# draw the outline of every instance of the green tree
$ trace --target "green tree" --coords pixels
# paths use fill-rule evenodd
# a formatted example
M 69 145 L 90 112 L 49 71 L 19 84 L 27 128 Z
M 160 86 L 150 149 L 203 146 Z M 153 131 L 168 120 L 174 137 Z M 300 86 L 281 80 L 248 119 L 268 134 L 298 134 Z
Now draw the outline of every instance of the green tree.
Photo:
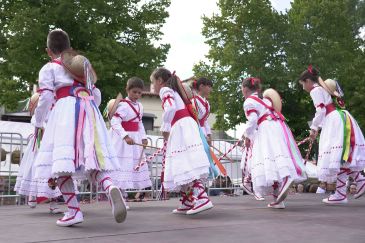
M 217 111 L 222 117 L 216 124 L 217 128 L 225 129 L 234 127 L 235 125 L 244 121 L 244 116 L 242 107 L 243 101 L 240 89 L 240 82 L 237 78 L 242 74 L 248 76 L 258 76 L 264 81 L 263 85 L 275 87 L 279 90 L 286 90 L 288 85 L 287 76 L 285 70 L 285 60 L 286 56 L 284 52 L 285 31 L 286 27 L 285 16 L 273 10 L 269 0 L 221 0 L 218 4 L 221 12 L 210 18 L 204 17 L 203 19 L 204 23 L 203 34 L 211 48 L 207 57 L 212 64 L 215 75 L 215 86 L 214 91 L 222 97 L 222 101 L 214 104 L 212 109 Z M 196 70 L 201 70 L 202 63 L 197 65 Z M 196 75 L 202 75 L 198 71 Z
M 88 57 L 96 70 L 98 77 L 97 87 L 101 88 L 104 102 L 113 97 L 120 91 L 124 93 L 127 79 L 132 76 L 139 76 L 148 82 L 149 75 L 154 68 L 165 61 L 169 46 L 165 44 L 156 45 L 155 43 L 161 39 L 160 29 L 168 16 L 166 9 L 170 5 L 170 0 L 154 0 L 150 1 L 130 0 L 95 0 L 91 1 L 81 0 L 47 0 L 37 1 L 31 0 L 23 1 L 0 1 L 0 103 L 10 107 L 15 107 L 17 101 L 30 95 L 31 86 L 36 83 L 39 70 L 49 59 L 45 51 L 46 45 L 46 38 L 49 31 L 55 28 L 60 28 L 69 33 L 72 47 Z
M 292 7 L 288 12 L 280 13 L 274 10 L 268 0 L 220 0 L 218 4 L 221 11 L 210 18 L 204 17 L 203 35 L 207 38 L 206 43 L 211 46 L 208 55 L 209 63 L 198 63 L 194 69 L 197 76 L 202 75 L 212 77 L 215 81 L 212 108 L 218 115 L 216 128 L 226 129 L 231 128 L 245 120 L 242 108 L 243 102 L 238 79 L 239 75 L 256 76 L 261 77 L 263 81 L 263 88 L 271 87 L 278 90 L 283 100 L 283 112 L 295 134 L 302 136 L 307 135 L 308 126 L 307 121 L 311 119 L 314 113 L 314 108 L 308 94 L 304 93 L 298 82 L 299 75 L 310 63 L 319 67 L 324 78 L 338 78 L 345 89 L 347 103 L 351 111 L 364 127 L 364 116 L 360 105 L 364 97 L 365 86 L 362 80 L 365 74 L 364 39 L 359 36 L 360 30 L 365 25 L 365 2 L 358 0 L 296 0 L 292 3 Z
M 287 37 L 290 44 L 286 46 L 288 68 L 293 78 L 298 77 L 301 72 L 311 63 L 319 68 L 323 79 L 329 78 L 338 79 L 345 93 L 345 98 L 347 107 L 365 129 L 365 118 L 362 107 L 365 96 L 364 75 L 365 75 L 364 42 L 364 38 L 360 37 L 361 28 L 365 26 L 365 2 L 356 0 L 297 0 L 293 2 L 292 7 L 288 13 L 289 33 Z M 294 87 L 299 90 L 298 84 Z M 307 115 L 306 119 L 312 118 Z M 315 110 L 312 106 L 310 110 Z

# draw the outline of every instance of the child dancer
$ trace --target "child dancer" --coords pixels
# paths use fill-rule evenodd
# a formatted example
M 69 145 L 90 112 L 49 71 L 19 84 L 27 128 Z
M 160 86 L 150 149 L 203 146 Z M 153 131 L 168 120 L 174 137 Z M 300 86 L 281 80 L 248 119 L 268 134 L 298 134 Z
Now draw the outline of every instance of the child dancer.
M 250 141 L 250 147 L 244 148 L 242 155 L 241 163 L 242 175 L 242 182 L 243 190 L 249 195 L 253 195 L 256 200 L 260 201 L 264 201 L 265 199 L 259 192 L 255 191 L 256 192 L 253 191 L 251 175 L 251 169 L 252 153 L 252 149 L 253 145 L 255 138 L 254 140 L 255 135 L 253 135 L 253 137 Z
M 83 222 L 83 216 L 76 198 L 74 185 L 71 176 L 89 177 L 93 180 L 99 182 L 108 195 L 111 202 L 112 210 L 115 220 L 119 223 L 124 221 L 126 217 L 126 208 L 120 190 L 114 186 L 108 174 L 112 171 L 119 169 L 119 165 L 109 139 L 104 121 L 94 101 L 94 97 L 91 90 L 97 78 L 89 62 L 85 57 L 78 55 L 74 56 L 72 52 L 67 52 L 70 48 L 70 42 L 67 33 L 61 30 L 53 30 L 47 36 L 47 51 L 52 61 L 43 66 L 39 74 L 39 87 L 44 90 L 41 95 L 35 112 L 36 128 L 42 128 L 45 117 L 52 100 L 56 95 L 56 102 L 50 114 L 36 160 L 36 178 L 45 180 L 56 176 L 58 186 L 68 206 L 68 210 L 63 217 L 56 222 L 58 226 L 69 226 Z
M 29 197 L 28 204 L 31 208 L 35 208 L 37 204 L 37 196 L 51 199 L 49 207 L 50 213 L 54 214 L 61 213 L 60 209 L 58 207 L 57 203 L 56 198 L 62 194 L 56 187 L 53 191 L 48 185 L 48 180 L 38 180 L 34 178 L 35 172 L 34 162 L 37 155 L 39 143 L 39 139 L 38 134 L 32 134 L 30 138 L 19 167 L 18 174 L 14 190 L 21 195 L 25 195 Z M 28 106 L 29 111 L 32 116 L 31 122 L 34 126 L 35 118 L 33 115 L 38 102 L 40 90 L 29 99 Z
M 201 126 L 202 130 L 205 135 L 207 139 L 208 144 L 211 145 L 212 140 L 211 139 L 211 128 L 209 124 L 208 119 L 210 112 L 210 107 L 209 103 L 207 99 L 211 93 L 213 84 L 211 80 L 210 80 L 206 78 L 202 77 L 193 81 L 193 89 L 195 89 L 198 95 L 194 95 L 192 102 L 196 107 L 197 112 L 198 110 L 198 115 L 199 125 Z
M 143 82 L 140 78 L 134 77 L 128 80 L 126 89 L 128 94 L 127 98 L 123 100 L 117 105 L 117 109 L 111 120 L 111 132 L 112 144 L 114 145 L 121 168 L 121 170 L 113 173 L 112 178 L 116 186 L 123 190 L 130 189 L 142 189 L 153 186 L 152 185 L 149 174 L 148 165 L 144 164 L 138 171 L 134 170 L 144 156 L 144 150 L 141 146 L 133 145 L 136 143 L 147 145 L 148 143 L 144 126 L 142 122 L 143 110 L 142 104 L 138 101 L 141 97 L 144 86 Z
M 365 168 L 365 142 L 364 137 L 356 121 L 347 110 L 336 109 L 333 103 L 331 95 L 337 98 L 340 105 L 344 104 L 341 98 L 343 94 L 337 82 L 333 80 L 329 80 L 323 81 L 319 76 L 319 71 L 310 65 L 300 76 L 300 81 L 305 91 L 309 92 L 315 106 L 316 112 L 311 125 L 310 137 L 315 140 L 320 126 L 322 129 L 319 142 L 319 153 L 317 167 L 318 179 L 323 182 L 333 183 L 336 179 L 336 192 L 322 201 L 327 204 L 345 204 L 348 202 L 346 192 L 346 182 L 349 176 L 352 176 L 357 184 L 357 191 L 353 198 L 360 198 L 365 192 L 365 177 L 359 172 Z
M 163 122 L 161 126 L 161 130 L 166 141 L 167 139 L 165 166 L 163 184 L 165 189 L 171 191 L 180 191 L 182 195 L 181 204 L 173 213 L 191 214 L 195 214 L 214 207 L 206 193 L 202 181 L 208 177 L 210 164 L 201 139 L 198 125 L 192 117 L 185 104 L 182 97 L 186 98 L 182 93 L 183 92 L 179 79 L 175 74 L 164 68 L 157 68 L 151 75 L 151 81 L 154 86 L 155 92 L 158 92 L 162 101 L 163 113 Z M 190 192 L 191 186 L 193 191 L 191 197 Z
M 288 191 L 293 182 L 304 180 L 305 172 L 302 158 L 290 130 L 284 121 L 284 117 L 279 112 L 274 109 L 274 102 L 266 98 L 261 98 L 261 80 L 258 78 L 248 78 L 242 80 L 242 92 L 245 98 L 244 109 L 247 120 L 246 126 L 244 130 L 245 142 L 245 147 L 248 148 L 253 138 L 255 139 L 252 148 L 251 170 L 253 186 L 254 191 L 262 195 L 267 194 L 270 188 L 273 187 L 274 202 L 268 204 L 268 207 L 281 209 L 286 207 L 283 201 L 286 198 Z M 255 134 L 256 128 L 258 133 Z

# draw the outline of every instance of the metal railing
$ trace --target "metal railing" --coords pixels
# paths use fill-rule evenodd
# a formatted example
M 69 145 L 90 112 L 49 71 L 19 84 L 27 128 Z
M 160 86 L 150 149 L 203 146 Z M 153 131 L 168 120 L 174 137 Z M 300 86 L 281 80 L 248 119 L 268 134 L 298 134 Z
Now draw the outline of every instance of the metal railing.
M 242 156 L 242 153 L 239 147 L 226 155 L 231 159 L 229 160 L 225 158 L 221 160 L 222 163 L 226 169 L 228 177 L 209 178 L 206 184 L 209 193 L 213 193 L 224 190 L 237 191 L 242 180 L 242 172 L 240 164 Z M 3 205 L 5 198 L 16 198 L 16 203 L 27 202 L 27 197 L 17 195 L 13 190 L 15 183 L 18 169 L 18 165 L 11 164 L 10 153 L 8 153 L 6 157 L 6 161 L 2 161 L 0 165 L 0 178 L 7 178 L 7 183 L 6 190 L 0 193 L 0 205 Z M 157 155 L 148 165 L 148 166 L 152 183 L 152 187 L 144 190 L 125 190 L 129 193 L 145 192 L 150 193 L 153 200 L 159 199 L 161 195 L 161 182 L 162 160 L 162 155 Z M 27 139 L 24 139 L 19 133 L 0 133 L 0 148 L 4 148 L 7 152 L 12 152 L 16 149 L 19 149 L 22 155 L 25 147 L 27 144 Z M 104 193 L 97 184 L 91 184 L 87 181 L 82 181 L 79 185 L 78 189 L 80 197 L 91 201 L 92 200 L 99 201 L 99 199 Z M 221 153 L 224 153 L 230 149 L 236 141 L 234 140 L 213 140 L 214 147 L 218 150 L 214 150 L 215 154 L 220 157 Z M 148 137 L 148 144 L 152 146 L 161 148 L 163 145 L 163 138 L 161 137 L 154 140 L 150 137 Z M 155 152 L 155 149 L 147 148 L 145 151 L 147 157 Z
M 17 164 L 14 164 L 14 153 L 19 153 L 19 159 L 18 157 L 19 163 L 22 158 L 24 149 L 27 143 L 27 139 L 24 139 L 20 133 L 10 133 L 2 132 L 0 135 L 0 157 L 3 157 L 1 153 L 6 152 L 5 160 L 0 162 L 0 205 L 11 203 L 5 201 L 12 199 L 19 203 L 19 196 L 14 192 L 13 188 L 15 184 L 18 166 Z

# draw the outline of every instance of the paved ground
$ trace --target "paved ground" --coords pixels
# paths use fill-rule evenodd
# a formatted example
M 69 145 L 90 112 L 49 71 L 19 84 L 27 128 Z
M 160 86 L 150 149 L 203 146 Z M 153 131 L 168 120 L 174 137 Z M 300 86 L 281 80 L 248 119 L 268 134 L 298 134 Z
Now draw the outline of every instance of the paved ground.
M 48 205 L 41 205 L 35 209 L 30 209 L 25 206 L 0 206 L 0 242 L 104 242 L 145 242 L 171 243 L 178 242 L 222 243 L 239 242 L 298 242 L 323 242 L 327 243 L 342 242 L 361 243 L 365 242 L 365 197 L 357 200 L 350 200 L 350 204 L 343 206 L 328 206 L 321 203 L 323 195 L 309 194 L 299 194 L 289 196 L 286 210 L 276 210 L 266 208 L 267 202 L 257 202 L 251 196 L 229 197 L 212 197 L 215 207 L 211 210 L 195 216 L 173 215 L 169 213 L 179 201 L 175 199 L 164 201 L 137 203 L 130 203 L 131 209 L 125 223 L 119 225 L 113 221 L 108 203 L 104 202 L 82 205 L 85 218 L 84 223 L 68 228 L 56 227 L 55 222 L 59 216 L 47 214 Z

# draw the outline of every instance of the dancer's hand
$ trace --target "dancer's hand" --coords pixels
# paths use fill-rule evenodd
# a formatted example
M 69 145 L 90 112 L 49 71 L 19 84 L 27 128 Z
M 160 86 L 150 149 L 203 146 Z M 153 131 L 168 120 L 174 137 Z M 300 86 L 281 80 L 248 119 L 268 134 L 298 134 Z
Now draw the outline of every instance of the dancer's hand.
M 125 142 L 129 145 L 134 145 L 134 140 L 127 135 L 128 136 L 124 137 Z
M 318 132 L 316 130 L 312 129 L 311 128 L 310 135 L 309 136 L 312 141 L 314 141 L 316 139 Z
M 162 132 L 163 137 L 165 141 L 167 141 L 169 137 L 169 132 Z
M 142 139 L 142 144 L 146 146 L 147 144 L 148 146 L 148 140 L 146 139 Z
M 249 138 L 245 138 L 245 147 L 248 148 L 250 147 L 251 142 Z

